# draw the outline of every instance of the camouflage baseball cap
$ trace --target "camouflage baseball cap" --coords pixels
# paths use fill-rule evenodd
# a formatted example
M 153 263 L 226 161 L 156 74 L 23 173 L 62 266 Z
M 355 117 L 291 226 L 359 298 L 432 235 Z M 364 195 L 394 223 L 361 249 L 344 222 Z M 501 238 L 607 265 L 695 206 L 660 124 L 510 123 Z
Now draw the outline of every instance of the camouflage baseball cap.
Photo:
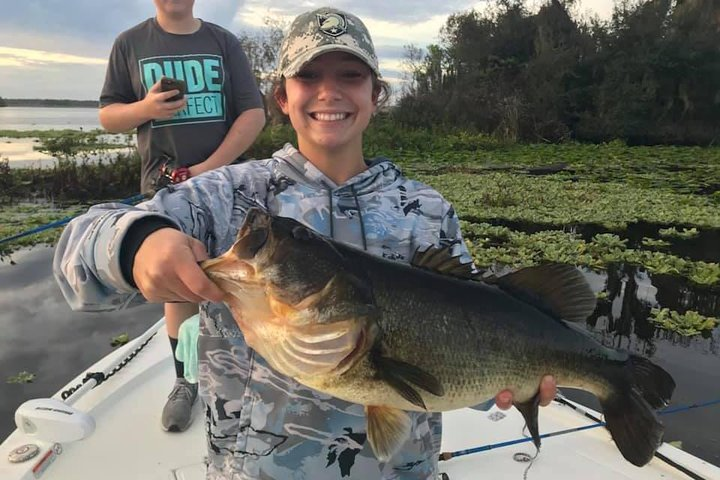
M 330 7 L 324 7 L 299 15 L 293 22 L 288 33 L 281 46 L 277 72 L 278 77 L 283 76 L 287 78 L 296 75 L 303 65 L 322 54 L 337 51 L 348 52 L 358 57 L 366 63 L 379 78 L 381 76 L 372 40 L 366 27 L 359 18 L 349 13 Z

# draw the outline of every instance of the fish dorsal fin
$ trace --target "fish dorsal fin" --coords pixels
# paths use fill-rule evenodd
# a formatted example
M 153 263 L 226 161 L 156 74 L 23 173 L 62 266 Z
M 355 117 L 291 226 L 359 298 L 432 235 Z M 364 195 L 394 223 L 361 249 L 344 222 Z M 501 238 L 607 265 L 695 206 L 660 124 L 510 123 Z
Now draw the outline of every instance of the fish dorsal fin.
M 440 247 L 434 246 L 430 246 L 421 251 L 420 247 L 416 250 L 410 263 L 414 267 L 420 268 L 441 274 L 467 279 L 475 279 L 477 275 L 472 262 L 462 262 L 460 254 L 453 254 L 452 250 L 453 244 Z
M 574 266 L 565 264 L 547 264 L 522 269 L 500 277 L 491 279 L 484 279 L 488 283 L 495 283 L 507 292 L 544 310 L 548 310 L 558 317 L 569 322 L 582 322 L 595 311 L 596 298 L 584 277 Z

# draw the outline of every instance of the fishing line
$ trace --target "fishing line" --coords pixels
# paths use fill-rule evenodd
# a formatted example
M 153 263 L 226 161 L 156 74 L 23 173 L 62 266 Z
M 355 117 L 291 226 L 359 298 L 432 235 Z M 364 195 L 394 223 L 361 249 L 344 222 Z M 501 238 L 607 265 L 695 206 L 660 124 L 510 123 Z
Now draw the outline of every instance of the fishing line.
M 540 449 L 533 443 L 536 451 L 534 455 L 532 456 L 523 452 L 518 452 L 513 455 L 513 460 L 520 462 L 529 462 L 523 473 L 523 480 L 527 480 L 528 476 L 528 472 L 533 465 L 535 460 L 539 456 Z M 532 438 L 526 432 L 527 428 L 527 424 L 523 427 L 522 434 L 525 438 Z
M 36 227 L 30 230 L 16 234 L 0 239 L 0 244 L 38 233 L 43 231 L 62 226 L 70 222 L 74 218 L 82 214 L 77 214 L 77 215 L 66 217 L 62 219 L 51 222 L 41 226 Z M 122 200 L 119 200 L 118 203 L 133 204 L 138 202 L 144 199 L 144 195 L 140 194 L 137 194 Z

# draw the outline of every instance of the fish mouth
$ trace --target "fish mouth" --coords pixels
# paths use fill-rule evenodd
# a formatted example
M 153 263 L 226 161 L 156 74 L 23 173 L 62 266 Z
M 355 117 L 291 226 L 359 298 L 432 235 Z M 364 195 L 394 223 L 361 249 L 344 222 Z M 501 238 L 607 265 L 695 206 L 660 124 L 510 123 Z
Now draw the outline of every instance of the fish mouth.
M 238 258 L 231 251 L 221 256 L 200 262 L 200 266 L 209 278 L 219 284 L 224 291 L 233 296 L 238 296 L 233 292 L 236 290 L 241 291 L 246 289 L 252 284 L 258 284 L 257 272 L 255 266 L 251 263 L 242 259 Z
M 235 244 L 225 253 L 219 257 L 200 262 L 200 266 L 210 278 L 221 284 L 229 294 L 233 288 L 240 289 L 249 284 L 255 284 L 259 282 L 258 271 L 255 258 L 267 244 L 270 238 L 270 223 L 271 219 L 267 213 L 257 208 L 251 208 L 247 213 L 245 220 L 237 236 Z

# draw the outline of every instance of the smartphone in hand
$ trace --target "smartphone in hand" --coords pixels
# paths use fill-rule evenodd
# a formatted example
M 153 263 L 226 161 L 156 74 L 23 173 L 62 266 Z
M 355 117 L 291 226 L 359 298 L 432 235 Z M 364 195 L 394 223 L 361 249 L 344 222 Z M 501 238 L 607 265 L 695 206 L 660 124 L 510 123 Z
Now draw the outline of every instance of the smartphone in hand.
M 173 90 L 179 90 L 179 93 L 168 99 L 167 101 L 175 101 L 179 100 L 183 98 L 186 91 L 186 84 L 183 80 L 175 79 L 167 77 L 161 77 L 161 91 L 165 92 Z

